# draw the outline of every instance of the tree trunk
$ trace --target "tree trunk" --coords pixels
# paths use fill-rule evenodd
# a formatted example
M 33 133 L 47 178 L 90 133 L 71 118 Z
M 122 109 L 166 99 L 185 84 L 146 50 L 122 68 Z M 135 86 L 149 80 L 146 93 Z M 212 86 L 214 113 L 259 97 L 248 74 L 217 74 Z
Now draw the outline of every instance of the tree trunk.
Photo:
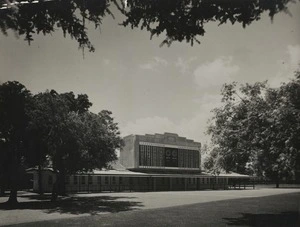
M 276 181 L 276 188 L 279 188 L 280 178 L 278 173 L 277 172 Z
M 59 174 L 58 181 L 58 191 L 59 189 L 58 193 L 59 195 L 64 196 L 66 195 L 65 184 L 65 173 L 63 169 Z
M 13 169 L 11 173 L 10 186 L 11 190 L 10 191 L 10 195 L 8 200 L 8 204 L 13 205 L 18 203 L 17 198 L 18 185 L 18 181 L 17 178 L 18 178 L 17 174 L 17 170 L 15 168 L 14 171 Z
M 13 151 L 12 156 L 12 161 L 10 171 L 10 189 L 11 187 L 10 195 L 8 201 L 7 201 L 9 205 L 14 205 L 18 203 L 17 198 L 18 185 L 19 175 L 18 177 L 19 171 L 18 160 L 18 156 L 15 151 L 14 153 Z
M 54 183 L 52 187 L 52 191 L 51 200 L 53 202 L 57 201 L 58 193 L 58 181 L 59 173 L 56 171 L 55 170 L 56 174 L 56 178 Z
M 58 194 L 57 185 L 57 180 L 56 180 L 53 185 L 52 187 L 52 191 L 51 200 L 52 202 L 56 202 L 57 200 L 58 195 L 56 194 Z
M 5 195 L 5 188 L 4 177 L 1 177 L 0 180 L 0 197 L 6 196 Z
M 42 177 L 42 169 L 40 164 L 38 167 L 38 180 L 39 190 L 39 194 L 42 195 L 43 194 L 43 190 Z
M 13 205 L 18 203 L 17 198 L 17 190 L 16 188 L 12 188 L 10 194 L 8 201 L 8 204 Z
M 6 196 L 5 195 L 5 191 L 4 184 L 0 186 L 0 197 Z

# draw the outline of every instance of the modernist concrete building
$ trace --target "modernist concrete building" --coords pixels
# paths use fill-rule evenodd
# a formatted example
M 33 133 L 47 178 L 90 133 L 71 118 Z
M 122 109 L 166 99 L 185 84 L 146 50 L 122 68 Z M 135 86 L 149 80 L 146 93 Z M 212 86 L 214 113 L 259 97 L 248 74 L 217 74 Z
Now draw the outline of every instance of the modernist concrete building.
M 156 134 L 152 135 L 148 134 L 144 135 L 131 135 L 124 137 L 125 146 L 120 150 L 120 163 L 127 169 L 133 171 L 157 173 L 201 173 L 201 143 L 195 142 L 192 140 L 181 137 L 173 133 L 165 133 L 163 134 Z
M 233 173 L 214 175 L 201 171 L 201 144 L 173 133 L 165 133 L 163 134 L 129 135 L 124 138 L 125 145 L 120 152 L 120 158 L 116 163 L 112 163 L 110 169 L 95 170 L 91 173 L 77 174 L 66 176 L 65 182 L 67 192 L 81 192 L 122 191 L 157 191 L 180 190 L 226 189 L 232 185 L 239 187 L 245 187 L 246 181 L 249 186 L 250 176 Z M 50 168 L 42 172 L 42 185 L 44 192 L 51 192 L 53 184 L 56 179 L 56 175 Z M 37 169 L 30 169 L 34 183 L 32 188 L 37 191 L 39 187 Z

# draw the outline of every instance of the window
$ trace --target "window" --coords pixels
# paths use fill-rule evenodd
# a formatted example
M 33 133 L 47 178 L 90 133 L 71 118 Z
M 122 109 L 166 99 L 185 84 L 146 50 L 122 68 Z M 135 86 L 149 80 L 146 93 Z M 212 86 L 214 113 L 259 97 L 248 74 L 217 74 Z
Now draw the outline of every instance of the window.
M 202 178 L 201 179 L 201 183 L 204 184 L 206 182 L 204 180 L 206 179 Z
M 112 178 L 112 184 L 116 184 L 116 177 L 114 175 Z
M 48 184 L 51 185 L 53 184 L 53 178 L 50 174 L 48 177 Z
M 139 148 L 140 148 L 139 163 L 142 167 L 143 166 L 145 165 L 144 162 L 145 157 L 144 159 L 145 153 L 145 146 L 144 145 L 140 145 Z
M 97 176 L 97 184 L 101 184 L 101 176 Z
M 123 184 L 123 178 L 121 177 L 119 177 L 119 184 Z
M 105 180 L 105 184 L 109 184 L 109 179 L 106 175 Z
M 92 176 L 88 176 L 88 184 L 92 184 Z
M 73 179 L 74 184 L 77 185 L 78 183 L 78 177 L 76 176 L 74 176 Z
M 81 176 L 81 184 L 85 184 L 85 176 Z

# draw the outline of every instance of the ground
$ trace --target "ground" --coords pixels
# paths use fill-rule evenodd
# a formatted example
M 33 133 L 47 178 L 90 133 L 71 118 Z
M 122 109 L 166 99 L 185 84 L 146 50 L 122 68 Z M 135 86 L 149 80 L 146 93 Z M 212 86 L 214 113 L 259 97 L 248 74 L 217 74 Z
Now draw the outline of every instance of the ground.
M 232 190 L 172 192 L 118 193 L 80 194 L 69 196 L 71 197 L 60 198 L 59 202 L 53 204 L 49 200 L 51 196 L 47 195 L 42 197 L 32 193 L 22 192 L 19 196 L 19 207 L 8 210 L 2 203 L 8 198 L 0 198 L 0 226 L 16 224 L 20 226 L 110 226 L 229 226 L 259 226 L 263 227 L 268 226 L 300 226 L 300 189 L 294 188 L 275 189 L 273 188 L 261 188 L 254 190 Z

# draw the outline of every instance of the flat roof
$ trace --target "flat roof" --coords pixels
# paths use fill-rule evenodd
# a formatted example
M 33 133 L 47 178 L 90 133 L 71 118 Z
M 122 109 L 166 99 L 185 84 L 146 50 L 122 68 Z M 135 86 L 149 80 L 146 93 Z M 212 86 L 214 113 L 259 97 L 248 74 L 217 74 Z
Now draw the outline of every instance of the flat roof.
M 92 174 L 97 175 L 108 175 L 119 176 L 117 175 L 128 176 L 147 177 L 171 177 L 175 178 L 186 177 L 206 177 L 204 178 L 211 177 L 215 177 L 215 175 L 209 173 L 191 174 L 182 173 L 182 174 L 175 173 L 173 174 L 153 173 L 149 173 L 135 172 L 127 170 L 95 170 L 91 173 L 81 173 L 75 175 L 88 175 Z M 225 174 L 221 174 L 217 175 L 217 177 L 221 177 L 238 178 L 250 178 L 251 176 L 241 174 L 233 173 L 229 173 Z
M 199 177 L 206 177 L 204 178 L 211 177 L 216 177 L 237 178 L 252 178 L 252 176 L 241 174 L 240 174 L 233 172 L 225 173 L 221 173 L 218 175 L 212 175 L 214 174 L 204 172 L 195 174 L 179 173 L 166 174 L 162 173 L 150 173 L 136 172 L 128 170 L 123 170 L 106 169 L 102 170 L 95 170 L 91 172 L 71 174 L 72 175 L 98 175 L 119 176 L 126 176 L 147 177 L 169 177 L 178 178 Z M 30 168 L 26 170 L 27 172 L 31 173 L 38 170 L 37 168 Z M 53 172 L 53 168 L 44 168 L 43 171 L 49 171 Z

